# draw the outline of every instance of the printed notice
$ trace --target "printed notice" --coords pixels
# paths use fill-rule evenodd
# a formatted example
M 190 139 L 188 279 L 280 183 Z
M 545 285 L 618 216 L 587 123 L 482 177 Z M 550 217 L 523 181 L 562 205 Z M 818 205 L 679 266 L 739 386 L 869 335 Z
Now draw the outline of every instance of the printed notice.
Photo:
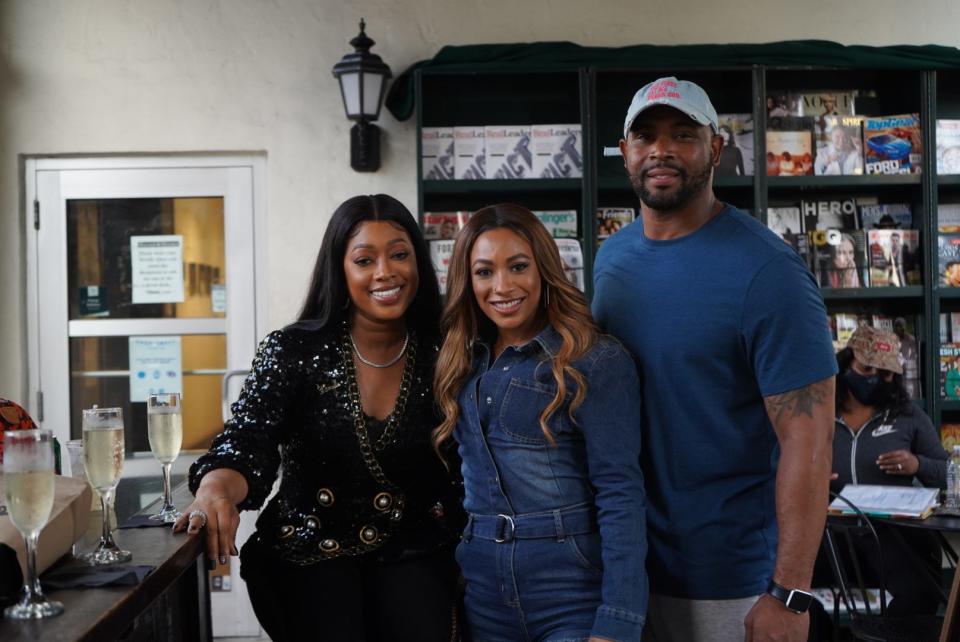
M 130 398 L 131 402 L 145 402 L 150 394 L 178 392 L 182 393 L 182 375 L 181 338 L 177 336 L 165 337 L 129 337 L 129 366 Z
M 212 313 L 226 313 L 226 284 L 211 284 L 210 288 L 211 298 L 211 305 Z
M 150 235 L 148 236 L 131 236 L 132 296 L 132 304 L 158 303 L 179 303 L 184 301 L 183 274 L 183 235 Z

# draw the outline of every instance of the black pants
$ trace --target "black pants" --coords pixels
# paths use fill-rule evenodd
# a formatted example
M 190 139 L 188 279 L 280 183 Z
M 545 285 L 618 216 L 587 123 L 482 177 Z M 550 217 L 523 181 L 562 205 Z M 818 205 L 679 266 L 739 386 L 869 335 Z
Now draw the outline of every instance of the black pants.
M 285 563 L 270 556 L 253 537 L 243 548 L 241 555 L 241 575 L 246 583 L 254 611 L 262 627 L 274 642 L 447 642 L 457 639 L 457 606 L 456 569 L 450 550 L 393 562 L 381 562 L 370 556 L 336 558 L 305 567 Z

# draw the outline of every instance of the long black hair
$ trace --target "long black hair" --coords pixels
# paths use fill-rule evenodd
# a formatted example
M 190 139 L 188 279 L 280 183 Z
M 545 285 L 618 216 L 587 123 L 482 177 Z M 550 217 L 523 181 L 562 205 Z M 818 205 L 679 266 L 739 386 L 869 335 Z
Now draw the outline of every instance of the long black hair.
M 355 196 L 343 202 L 335 211 L 326 229 L 316 261 L 307 295 L 297 321 L 312 321 L 325 328 L 340 323 L 347 317 L 349 296 L 343 263 L 348 241 L 361 223 L 368 221 L 385 221 L 397 224 L 407 232 L 412 243 L 418 271 L 419 285 L 415 298 L 406 313 L 407 326 L 422 337 L 437 338 L 441 304 L 438 282 L 431 262 L 427 244 L 413 216 L 401 202 L 389 195 L 378 194 Z
M 890 417 L 894 417 L 900 414 L 912 414 L 913 404 L 907 392 L 902 374 L 893 373 L 893 378 L 887 388 L 889 392 L 884 403 L 877 407 L 879 411 L 889 412 Z M 841 350 L 836 355 L 839 371 L 836 378 L 835 410 L 838 417 L 847 399 L 848 388 L 844 375 L 850 368 L 854 357 L 853 350 L 849 347 Z M 880 369 L 880 373 L 889 372 Z

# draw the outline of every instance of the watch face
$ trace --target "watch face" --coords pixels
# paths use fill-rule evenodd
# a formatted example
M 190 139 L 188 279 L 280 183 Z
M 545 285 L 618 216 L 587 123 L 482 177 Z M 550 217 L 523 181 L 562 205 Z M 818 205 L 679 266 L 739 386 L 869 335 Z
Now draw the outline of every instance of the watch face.
M 814 598 L 811 594 L 797 590 L 791 590 L 785 603 L 785 604 L 788 609 L 801 613 L 807 612 Z

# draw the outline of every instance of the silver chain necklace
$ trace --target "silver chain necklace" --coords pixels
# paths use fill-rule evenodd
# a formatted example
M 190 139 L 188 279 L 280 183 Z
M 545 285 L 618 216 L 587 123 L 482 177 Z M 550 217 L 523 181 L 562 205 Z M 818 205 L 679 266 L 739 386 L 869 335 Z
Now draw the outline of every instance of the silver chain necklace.
M 409 341 L 410 335 L 408 330 L 405 336 L 404 342 L 399 352 L 396 356 L 385 363 L 376 363 L 364 357 L 359 350 L 352 335 L 352 332 L 348 333 L 352 347 L 359 360 L 364 364 L 374 368 L 384 369 L 396 364 L 405 354 Z

